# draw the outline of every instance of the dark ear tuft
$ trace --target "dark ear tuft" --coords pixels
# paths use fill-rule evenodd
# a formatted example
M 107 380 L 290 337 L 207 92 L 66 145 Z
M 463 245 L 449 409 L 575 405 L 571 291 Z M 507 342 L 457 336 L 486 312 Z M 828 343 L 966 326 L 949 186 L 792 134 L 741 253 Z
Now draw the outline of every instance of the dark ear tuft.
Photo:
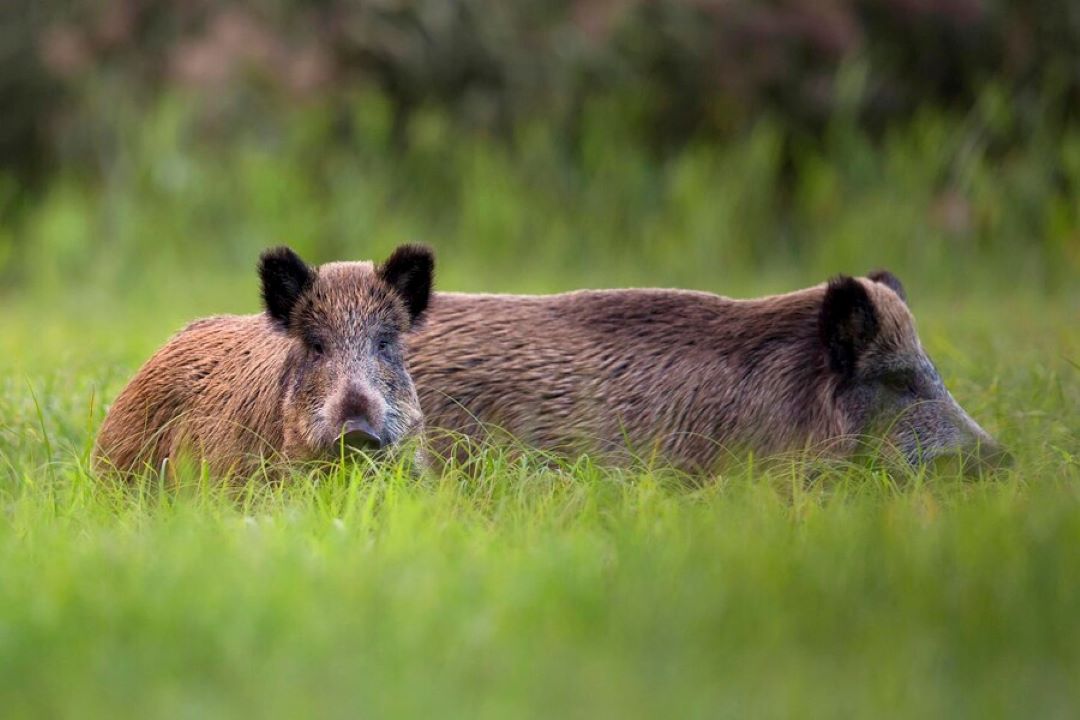
M 891 289 L 906 303 L 907 297 L 905 290 L 900 280 L 892 273 L 887 270 L 881 269 L 868 274 L 868 278 L 873 281 L 885 285 Z
M 379 268 L 378 273 L 381 279 L 393 288 L 402 297 L 413 323 L 425 311 L 429 303 L 433 281 L 434 265 L 434 253 L 428 246 L 407 244 L 399 246 Z
M 871 299 L 865 288 L 859 281 L 847 276 L 838 276 L 828 282 L 819 318 L 819 330 L 832 370 L 846 377 L 853 375 L 858 357 L 874 339 L 878 331 L 877 316 Z
M 267 314 L 282 327 L 287 329 L 293 308 L 301 296 L 311 285 L 315 278 L 315 272 L 290 248 L 282 246 L 264 251 L 260 256 L 259 271 L 262 287 L 262 297 Z

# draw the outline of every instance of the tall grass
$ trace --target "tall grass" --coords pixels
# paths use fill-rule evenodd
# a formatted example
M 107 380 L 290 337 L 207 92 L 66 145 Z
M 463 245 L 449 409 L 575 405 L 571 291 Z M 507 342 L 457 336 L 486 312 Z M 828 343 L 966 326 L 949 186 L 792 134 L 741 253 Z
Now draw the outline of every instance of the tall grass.
M 205 485 L 176 493 L 118 491 L 68 465 L 48 482 L 28 482 L 5 494 L 6 516 L 0 535 L 5 581 L 0 587 L 0 691 L 7 717 L 73 714 L 84 716 L 266 715 L 615 716 L 727 715 L 1068 716 L 1076 709 L 1078 566 L 1073 548 L 1080 537 L 1076 466 L 1029 481 L 1015 475 L 980 484 L 935 477 L 898 484 L 884 476 L 853 473 L 828 484 L 803 486 L 789 478 L 734 474 L 695 491 L 644 476 L 579 465 L 570 473 L 511 465 L 495 456 L 488 475 L 423 478 L 345 470 L 323 481 L 256 488 L 238 500 Z
M 1080 298 L 1075 290 L 1077 207 L 1042 170 L 1043 152 L 1078 153 L 1075 138 L 997 159 L 977 142 L 978 119 L 927 117 L 876 145 L 839 125 L 825 149 L 801 155 L 798 180 L 785 179 L 777 137 L 766 120 L 739 145 L 691 148 L 663 162 L 622 143 L 599 115 L 577 162 L 565 163 L 551 134 L 536 129 L 513 149 L 456 137 L 436 116 L 423 119 L 405 157 L 385 151 L 385 115 L 375 102 L 358 106 L 354 151 L 329 156 L 317 151 L 328 126 L 319 116 L 296 117 L 277 135 L 211 148 L 185 141 L 185 112 L 173 104 L 134 129 L 98 179 L 65 176 L 0 239 L 6 284 L 0 314 L 0 704 L 4 717 L 308 715 L 519 716 L 1074 716 L 1078 705 L 1080 618 Z M 897 475 L 857 464 L 814 474 L 746 462 L 696 485 L 651 469 L 610 470 L 583 459 L 560 464 L 488 449 L 471 469 L 422 476 L 353 464 L 232 492 L 200 476 L 165 491 L 153 479 L 119 488 L 87 471 L 90 447 L 107 405 L 147 355 L 187 320 L 214 312 L 256 312 L 255 253 L 266 244 L 289 241 L 312 260 L 379 257 L 406 239 L 432 242 L 439 251 L 438 284 L 449 289 L 536 291 L 620 284 L 685 285 L 741 295 L 777 291 L 887 264 L 904 278 L 924 343 L 959 402 L 1017 456 L 1015 468 L 971 482 L 944 470 Z

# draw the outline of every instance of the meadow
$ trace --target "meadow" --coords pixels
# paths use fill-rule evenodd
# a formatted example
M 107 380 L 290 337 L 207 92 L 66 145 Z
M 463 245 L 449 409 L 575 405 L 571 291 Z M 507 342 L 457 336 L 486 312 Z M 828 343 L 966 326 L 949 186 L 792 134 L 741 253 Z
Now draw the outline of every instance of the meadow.
M 185 139 L 183 110 L 168 103 L 132 130 L 119 153 L 92 178 L 68 172 L 0 231 L 0 704 L 4 717 L 436 716 L 441 717 L 1073 717 L 1080 704 L 1080 209 L 1045 168 L 1048 153 L 1080 178 L 1080 138 L 1040 138 L 1003 158 L 972 140 L 981 121 L 928 115 L 877 143 L 840 124 L 819 152 L 802 155 L 798 182 L 783 189 L 777 136 L 764 121 L 739 144 L 688 147 L 663 161 L 624 143 L 601 116 L 571 171 L 545 132 L 526 133 L 514 153 L 486 140 L 454 140 L 438 117 L 423 118 L 405 157 L 386 150 L 387 120 L 377 105 L 357 113 L 357 144 L 347 153 L 315 153 L 327 128 L 318 116 L 297 119 L 278 134 L 208 149 Z M 164 491 L 153 479 L 120 488 L 88 470 L 89 449 L 108 404 L 143 360 L 188 320 L 212 313 L 258 311 L 254 258 L 262 247 L 287 241 L 313 261 L 380 257 L 398 242 L 418 240 L 436 247 L 440 289 L 533 292 L 622 285 L 683 286 L 742 296 L 782 291 L 885 265 L 905 280 L 923 341 L 957 400 L 1016 456 L 1013 467 L 967 479 L 941 469 L 892 474 L 871 465 L 839 466 L 819 475 L 742 463 L 696 485 L 654 468 L 610 469 L 583 459 L 560 465 L 488 451 L 481 472 L 414 477 L 398 468 L 346 463 L 325 474 L 231 494 L 204 477 Z

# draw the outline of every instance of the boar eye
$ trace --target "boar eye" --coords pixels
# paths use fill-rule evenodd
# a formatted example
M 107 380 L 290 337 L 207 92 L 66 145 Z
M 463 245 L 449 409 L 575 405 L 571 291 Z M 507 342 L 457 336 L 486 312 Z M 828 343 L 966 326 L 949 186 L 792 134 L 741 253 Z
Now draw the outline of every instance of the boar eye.
M 891 389 L 898 392 L 915 392 L 915 373 L 911 370 L 902 369 L 889 372 L 884 378 L 885 384 Z
M 393 339 L 389 337 L 383 336 L 376 341 L 376 349 L 379 354 L 385 357 L 390 355 L 393 348 Z
M 311 350 L 315 355 L 320 356 L 324 354 L 324 347 L 322 343 L 318 340 L 309 340 L 309 346 Z

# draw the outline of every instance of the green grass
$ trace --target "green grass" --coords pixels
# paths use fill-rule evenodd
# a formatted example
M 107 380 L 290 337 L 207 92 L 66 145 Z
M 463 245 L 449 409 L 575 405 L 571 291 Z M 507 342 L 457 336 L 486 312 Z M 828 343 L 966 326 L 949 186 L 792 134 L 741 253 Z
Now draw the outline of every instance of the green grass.
M 738 469 L 697 490 L 656 473 L 607 471 L 583 462 L 559 469 L 489 453 L 480 474 L 422 478 L 349 466 L 316 482 L 308 478 L 230 498 L 210 484 L 162 494 L 154 486 L 119 491 L 85 473 L 86 450 L 103 409 L 144 355 L 170 333 L 183 307 L 110 306 L 105 314 L 15 304 L 1 331 L 6 372 L 0 393 L 0 694 L 5 717 L 59 714 L 86 716 L 346 715 L 485 716 L 1072 716 L 1080 705 L 1080 402 L 1076 300 L 1023 295 L 969 304 L 915 300 L 925 341 L 961 403 L 1017 454 L 1017 466 L 993 478 L 971 481 L 931 473 L 896 478 L 864 468 L 841 468 L 811 481 L 796 472 Z M 207 288 L 247 308 L 253 301 L 220 288 Z M 158 328 L 154 310 L 171 320 Z
M 8 263 L 0 326 L 0 714 L 7 717 L 75 716 L 778 717 L 1074 717 L 1080 707 L 1080 299 L 1075 286 L 1077 209 L 1040 180 L 1039 150 L 997 164 L 960 141 L 962 127 L 928 120 L 874 148 L 843 134 L 827 156 L 811 159 L 784 213 L 763 195 L 776 183 L 768 126 L 737 148 L 693 148 L 663 167 L 599 134 L 586 142 L 586 168 L 561 178 L 541 139 L 513 159 L 491 147 L 448 143 L 435 123 L 398 169 L 376 148 L 359 147 L 356 159 L 332 157 L 313 172 L 302 141 L 276 152 L 237 146 L 215 161 L 182 146 L 166 112 L 98 184 L 63 176 L 18 223 L 0 227 L 0 265 Z M 288 240 L 317 260 L 378 256 L 399 241 L 421 239 L 437 245 L 442 288 L 541 291 L 632 283 L 693 286 L 741 296 L 793 288 L 886 264 L 906 281 L 923 340 L 959 402 L 1017 456 L 1013 469 L 971 481 L 941 471 L 892 476 L 868 467 L 836 467 L 811 479 L 793 469 L 737 467 L 696 488 L 657 471 L 603 469 L 584 461 L 562 466 L 487 452 L 480 472 L 423 476 L 349 466 L 275 487 L 252 485 L 235 497 L 208 482 L 163 492 L 152 483 L 120 489 L 86 473 L 89 448 L 106 406 L 141 362 L 185 321 L 214 312 L 255 312 L 254 253 L 262 245 Z M 932 223 L 933 178 L 951 163 L 974 210 L 974 230 L 952 233 Z M 948 148 L 966 148 L 958 165 Z

